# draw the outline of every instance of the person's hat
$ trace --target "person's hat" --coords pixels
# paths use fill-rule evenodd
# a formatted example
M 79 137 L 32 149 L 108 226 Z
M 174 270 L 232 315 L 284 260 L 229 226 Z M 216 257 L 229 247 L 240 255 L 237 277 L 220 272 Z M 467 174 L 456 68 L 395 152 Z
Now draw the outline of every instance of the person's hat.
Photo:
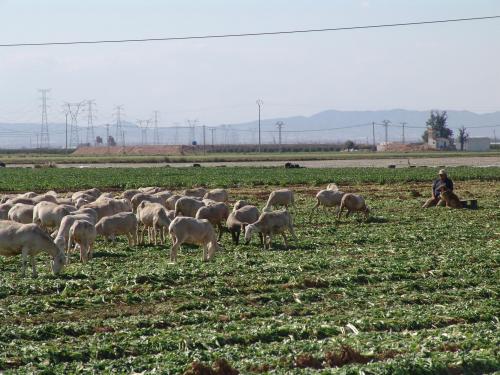
M 447 175 L 447 171 L 444 169 L 440 169 L 438 173 L 438 175 Z

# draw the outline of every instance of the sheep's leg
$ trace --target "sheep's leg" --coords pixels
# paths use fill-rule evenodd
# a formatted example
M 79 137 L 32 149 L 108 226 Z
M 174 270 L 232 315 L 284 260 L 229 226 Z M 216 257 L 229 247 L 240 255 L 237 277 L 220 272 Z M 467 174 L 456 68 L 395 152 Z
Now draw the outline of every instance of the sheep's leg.
M 171 262 L 175 263 L 177 258 L 177 252 L 180 247 L 180 243 L 178 242 L 177 238 L 174 237 L 172 240 L 173 242 L 171 249 L 170 258 Z
M 157 243 L 157 239 L 158 235 L 157 230 L 157 226 L 155 225 L 153 225 L 152 231 L 153 229 L 154 244 L 156 247 Z
M 272 242 L 272 234 L 269 234 L 268 237 L 268 250 L 271 250 Z
M 264 237 L 262 233 L 260 231 L 259 234 L 259 236 L 261 247 L 264 243 Z
M 293 226 L 290 225 L 289 230 L 294 240 L 298 240 L 298 239 L 295 233 Z
M 208 246 L 205 242 L 205 244 L 203 244 L 203 256 L 202 260 L 205 262 L 209 260 L 208 257 Z
M 346 213 L 346 218 L 348 218 L 351 212 L 349 209 L 348 209 Z
M 27 248 L 23 248 L 22 251 L 22 276 L 25 277 L 26 271 L 26 264 L 28 261 L 28 250 Z
M 30 255 L 30 260 L 32 271 L 32 277 L 36 278 L 38 275 L 37 273 L 35 259 L 33 255 L 31 257 Z
M 70 264 L 71 252 L 72 243 L 72 239 L 71 236 L 68 240 L 67 253 L 68 254 L 67 259 L 67 264 Z
M 338 212 L 337 219 L 340 219 L 342 214 L 343 210 L 344 207 L 341 205 Z
M 88 255 L 88 259 L 92 259 L 93 257 L 93 247 L 94 243 L 92 241 L 89 245 Z
M 287 239 L 285 233 L 282 233 L 283 241 L 284 239 L 285 249 L 288 250 L 288 244 Z
M 216 240 L 220 241 L 223 234 L 223 228 L 220 222 L 217 224 L 219 232 L 218 239 Z
M 231 231 L 232 240 L 234 244 L 238 245 L 240 232 L 238 231 Z
M 131 233 L 130 232 L 126 234 L 128 241 L 128 245 L 131 246 L 133 245 L 133 237 Z

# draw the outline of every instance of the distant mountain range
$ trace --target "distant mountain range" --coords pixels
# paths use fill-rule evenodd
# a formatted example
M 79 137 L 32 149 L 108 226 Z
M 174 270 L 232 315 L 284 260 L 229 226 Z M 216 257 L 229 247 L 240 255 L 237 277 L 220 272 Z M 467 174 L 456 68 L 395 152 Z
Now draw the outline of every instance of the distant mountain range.
M 279 136 L 276 124 L 280 120 L 283 124 L 282 143 L 299 143 L 303 142 L 322 143 L 343 142 L 349 139 L 358 142 L 372 142 L 372 122 L 376 122 L 375 129 L 376 142 L 380 142 L 385 140 L 385 128 L 379 124 L 384 120 L 389 120 L 388 135 L 389 141 L 400 141 L 402 136 L 402 123 L 406 123 L 405 128 L 406 142 L 419 141 L 429 115 L 429 111 L 419 111 L 396 109 L 380 111 L 345 111 L 329 110 L 320 112 L 309 117 L 301 116 L 266 119 L 261 120 L 261 137 L 263 143 L 278 143 Z M 500 139 L 500 112 L 480 114 L 467 111 L 448 111 L 448 124 L 454 131 L 463 125 L 468 128 L 470 136 L 488 136 L 493 138 L 495 129 Z M 0 123 L 0 147 L 5 148 L 36 147 L 37 135 L 40 131 L 40 125 L 31 123 Z M 254 120 L 249 122 L 226 125 L 213 126 L 214 143 L 258 143 L 258 122 Z M 190 144 L 192 134 L 187 126 L 177 127 L 159 127 L 160 144 Z M 63 147 L 65 143 L 65 124 L 49 124 L 51 147 Z M 143 134 L 135 124 L 123 122 L 126 144 L 141 144 Z M 203 128 L 199 125 L 195 130 L 195 139 L 199 144 L 203 144 Z M 107 129 L 103 126 L 95 126 L 93 134 L 105 138 Z M 86 142 L 86 127 L 79 127 L 79 138 L 81 143 Z M 205 132 L 205 140 L 207 144 L 212 144 L 212 131 L 207 128 Z M 153 130 L 149 129 L 147 133 L 147 143 L 154 143 Z M 110 126 L 110 135 L 115 136 L 115 126 Z M 68 143 L 71 137 L 68 133 Z

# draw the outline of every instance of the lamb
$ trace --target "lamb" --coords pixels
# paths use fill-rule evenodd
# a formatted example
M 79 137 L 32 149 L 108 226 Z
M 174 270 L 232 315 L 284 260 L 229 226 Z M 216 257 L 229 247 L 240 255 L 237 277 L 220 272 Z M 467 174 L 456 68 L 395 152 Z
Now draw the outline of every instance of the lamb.
M 177 258 L 177 252 L 183 243 L 203 245 L 203 261 L 208 261 L 212 259 L 219 247 L 214 229 L 208 220 L 201 220 L 190 217 L 176 217 L 171 223 L 169 227 L 169 231 L 172 241 L 172 245 L 170 257 L 171 262 L 176 262 Z
M 36 266 L 34 256 L 40 252 L 47 252 L 52 258 L 51 267 L 53 274 L 58 274 L 62 269 L 65 263 L 65 257 L 64 250 L 60 249 L 55 245 L 50 236 L 34 224 L 23 224 L 2 220 L 0 223 L 0 255 L 7 256 L 11 256 L 22 255 L 22 275 L 25 276 L 26 266 L 29 256 L 32 269 L 32 276 L 35 277 L 37 276 Z
M 116 235 L 127 235 L 129 246 L 137 245 L 137 234 L 138 222 L 135 214 L 128 212 L 121 212 L 110 216 L 104 217 L 99 220 L 96 225 L 96 231 L 98 235 L 104 236 L 107 240 L 110 239 L 114 240 Z
M 145 230 L 148 230 L 149 243 L 153 242 L 152 241 L 151 229 L 152 230 L 154 239 L 154 244 L 157 245 L 157 230 L 160 229 L 160 243 L 163 244 L 165 240 L 164 235 L 164 228 L 168 229 L 171 221 L 168 216 L 167 211 L 164 206 L 158 203 L 153 203 L 146 201 L 142 201 L 137 208 L 137 220 L 144 225 L 141 236 L 138 235 L 138 239 L 140 243 L 144 243 L 144 238 Z
M 69 231 L 71 227 L 76 220 L 84 220 L 94 224 L 97 222 L 97 214 L 94 209 L 86 208 L 72 213 L 64 217 L 61 222 L 58 231 L 52 234 L 53 237 L 55 237 L 54 241 L 59 248 L 63 249 L 68 248 Z
M 178 199 L 179 199 L 183 197 L 182 195 L 175 194 L 166 199 L 165 205 L 168 210 L 175 210 L 175 205 Z
M 58 228 L 64 216 L 66 216 L 77 209 L 73 206 L 67 205 L 59 205 L 55 203 L 49 202 L 40 202 L 35 206 L 33 211 L 32 222 L 38 225 L 44 229 L 49 228 Z
M 367 206 L 363 197 L 362 196 L 350 193 L 346 193 L 342 198 L 340 208 L 338 215 L 339 220 L 344 209 L 347 209 L 346 217 L 348 217 L 351 212 L 363 212 L 367 220 L 370 210 L 368 206 Z
M 288 243 L 285 234 L 287 230 L 291 233 L 294 239 L 297 238 L 295 234 L 291 214 L 286 210 L 279 210 L 281 211 L 263 212 L 255 223 L 247 225 L 245 229 L 245 240 L 247 245 L 250 241 L 253 233 L 258 232 L 262 233 L 264 240 L 264 249 L 265 251 L 267 242 L 267 249 L 271 249 L 272 237 L 275 234 L 281 234 L 283 237 L 286 250 L 288 247 Z
M 96 230 L 95 225 L 85 220 L 75 220 L 69 229 L 68 252 L 69 253 L 73 242 L 74 243 L 78 244 L 80 248 L 80 259 L 82 263 L 86 263 L 90 259 L 92 259 L 93 253 L 93 248 L 94 242 L 96 238 Z
M 250 205 L 246 205 L 236 210 L 233 210 L 229 215 L 226 221 L 226 225 L 232 237 L 233 243 L 237 245 L 239 244 L 239 239 L 242 229 L 245 230 L 246 225 L 255 223 L 258 219 L 260 215 L 258 208 L 254 206 Z M 261 236 L 261 242 L 262 240 L 262 234 Z
M 205 199 L 209 199 L 213 200 L 217 202 L 226 202 L 230 199 L 229 198 L 228 192 L 224 189 L 213 189 L 206 193 L 203 198 Z
M 7 220 L 8 218 L 8 213 L 10 209 L 14 206 L 14 204 L 8 203 L 2 203 L 4 204 L 0 204 L 0 220 Z
M 16 203 L 11 208 L 8 213 L 8 219 L 19 223 L 26 224 L 32 223 L 34 206 L 32 205 L 20 203 Z
M 289 208 L 287 207 L 294 204 L 294 195 L 292 190 L 286 189 L 279 189 L 281 190 L 276 190 L 270 193 L 268 200 L 263 210 L 266 211 L 270 211 L 272 207 L 285 206 L 285 208 Z
M 218 228 L 219 232 L 218 239 L 219 241 L 222 237 L 223 231 L 222 223 L 226 221 L 228 217 L 230 212 L 229 208 L 225 203 L 219 202 L 204 207 L 200 207 L 197 212 L 195 218 L 200 219 L 205 219 L 209 221 L 213 226 Z
M 175 208 L 175 216 L 181 216 L 179 215 L 190 217 L 195 217 L 197 212 L 200 208 L 204 206 L 204 203 L 194 198 L 190 197 L 183 197 L 176 201 Z
M 251 204 L 244 200 L 239 200 L 237 201 L 236 201 L 233 208 L 233 212 L 236 211 L 245 206 L 250 205 Z
M 190 197 L 194 197 L 203 198 L 207 191 L 204 188 L 200 187 L 199 188 L 187 189 L 182 192 L 182 195 L 185 196 Z
M 324 208 L 331 207 L 340 207 L 342 198 L 345 194 L 345 193 L 337 190 L 327 189 L 318 192 L 316 196 L 317 201 L 315 205 L 312 210 L 317 209 L 320 205 Z
M 104 217 L 113 215 L 122 212 L 132 212 L 132 207 L 129 201 L 125 199 L 116 199 L 104 198 L 85 205 L 79 209 L 86 208 L 91 208 L 95 210 L 98 216 L 98 220 Z

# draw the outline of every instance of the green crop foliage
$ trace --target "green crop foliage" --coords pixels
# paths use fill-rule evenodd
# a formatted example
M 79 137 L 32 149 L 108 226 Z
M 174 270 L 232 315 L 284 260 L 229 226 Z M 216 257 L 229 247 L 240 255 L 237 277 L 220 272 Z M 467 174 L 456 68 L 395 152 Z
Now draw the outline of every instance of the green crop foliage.
M 82 266 L 76 254 L 60 276 L 52 276 L 47 269 L 48 256 L 40 255 L 36 258 L 40 276 L 36 279 L 20 277 L 20 258 L 0 258 L 0 373 L 152 373 L 182 374 L 195 360 L 209 365 L 222 357 L 242 373 L 304 374 L 319 371 L 342 374 L 406 374 L 489 373 L 500 369 L 499 305 L 498 300 L 500 229 L 498 169 L 452 169 L 458 195 L 479 199 L 479 210 L 420 209 L 429 188 L 429 182 L 418 182 L 434 177 L 435 170 L 357 170 L 311 170 L 285 171 L 278 169 L 200 169 L 94 170 L 50 170 L 45 182 L 32 178 L 38 189 L 87 187 L 88 181 L 97 178 L 93 186 L 116 182 L 118 188 L 162 184 L 178 187 L 201 183 L 211 186 L 229 186 L 232 199 L 247 199 L 262 207 L 267 193 L 275 186 L 294 185 L 297 205 L 292 210 L 298 238 L 287 251 L 277 237 L 272 250 L 261 250 L 256 237 L 249 245 L 234 246 L 226 233 L 222 240 L 223 248 L 210 263 L 201 263 L 201 248 L 183 245 L 177 264 L 169 264 L 169 245 L 128 247 L 124 237 L 113 244 L 98 240 L 92 262 Z M 342 181 L 347 190 L 363 193 L 374 212 L 368 222 L 356 215 L 336 221 L 333 212 L 320 210 L 310 215 L 315 193 L 323 182 Z M 3 190 L 17 190 L 17 184 L 28 184 L 26 175 L 40 171 L 9 170 L 9 183 L 1 180 Z M 80 181 L 68 179 L 72 172 Z
M 124 189 L 155 185 L 164 186 L 172 189 L 193 186 L 220 187 L 247 187 L 267 185 L 275 186 L 300 185 L 309 185 L 313 186 L 333 182 L 344 184 L 354 184 L 366 182 L 383 184 L 388 183 L 421 182 L 436 178 L 437 168 L 403 168 L 399 169 L 377 168 L 361 168 L 287 169 L 274 167 L 268 168 L 229 167 L 195 168 L 107 168 L 83 169 L 73 168 L 49 169 L 9 168 L 0 170 L 0 191 L 41 191 L 50 189 L 65 190 L 85 189 L 95 187 L 111 189 Z M 449 172 L 453 179 L 462 181 L 471 180 L 500 181 L 500 167 L 483 168 L 465 167 L 449 168 Z

